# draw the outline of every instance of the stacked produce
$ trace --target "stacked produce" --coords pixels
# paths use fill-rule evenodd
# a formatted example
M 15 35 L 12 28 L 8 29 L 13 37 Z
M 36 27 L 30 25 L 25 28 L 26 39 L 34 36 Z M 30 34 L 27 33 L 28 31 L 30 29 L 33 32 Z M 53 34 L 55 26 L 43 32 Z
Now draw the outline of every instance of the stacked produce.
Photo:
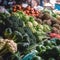
M 4 55 L 3 54 L 8 52 L 9 51 L 13 53 L 15 53 L 17 50 L 17 44 L 12 40 L 5 39 L 4 41 L 4 39 L 0 39 L 0 55 Z
M 20 45 L 21 47 L 24 47 L 26 49 L 29 45 L 32 45 L 36 43 L 36 39 L 35 36 L 33 35 L 33 32 L 30 29 L 29 27 L 23 25 L 25 25 L 23 21 L 13 14 L 11 16 L 6 17 L 7 15 L 4 15 L 3 13 L 1 13 L 1 20 L 2 22 L 0 23 L 1 24 L 0 27 L 2 27 L 2 28 L 0 28 L 2 31 L 0 31 L 0 33 L 1 35 L 0 35 L 2 38 L 4 38 L 4 39 L 11 39 L 14 40 L 15 42 L 18 43 L 18 47 Z M 20 50 L 22 50 L 23 51 L 24 49 L 21 48 Z M 5 18 L 4 17 L 5 17 Z M 4 18 L 4 19 L 3 19 Z
M 58 39 L 50 39 L 52 40 L 47 40 L 43 42 L 39 45 L 36 47 L 37 52 L 36 55 L 31 59 L 34 60 L 60 60 L 60 40 Z
M 5 13 L 0 13 L 0 36 L 1 36 L 1 38 L 4 38 L 5 39 L 13 40 L 15 43 L 17 43 L 17 49 L 18 49 L 18 51 L 20 51 L 21 53 L 24 52 L 28 46 L 32 45 L 32 44 L 35 44 L 36 42 L 35 40 L 36 40 L 35 36 L 33 34 L 29 27 L 24 27 L 23 24 L 22 20 L 19 19 L 16 16 L 12 15 L 11 16 L 7 15 Z M 13 50 L 11 48 L 14 46 L 11 43 L 12 47 L 9 47 L 10 45 L 8 45 L 9 48 L 7 48 L 13 52 Z M 16 58 L 21 57 L 19 56 L 17 57 L 16 54 L 19 54 L 20 55 L 20 53 L 16 53 L 16 54 L 14 54 L 14 57 L 16 56 Z M 11 55 L 11 54 L 8 53 L 8 54 L 7 54 L 2 57 L 5 57 L 6 55 L 8 56 L 8 54 Z M 10 57 L 6 58 L 6 60 Z M 10 44 L 10 43 L 7 43 Z M 4 52 L 4 49 L 3 49 Z M 4 41 L 3 41 L 4 42 Z M 15 44 L 14 44 L 15 45 Z M 5 59 L 4 60 L 5 60 Z
M 12 40 L 0 38 L 0 55 L 2 58 L 2 59 L 6 60 L 8 58 L 5 56 L 8 56 L 9 59 L 10 54 L 14 55 L 17 51 L 17 44 Z M 7 55 L 7 54 L 8 54 L 9 55 Z
M 60 60 L 60 26 L 59 17 L 60 15 L 58 15 L 54 13 L 51 11 L 45 11 L 45 10 L 41 12 L 42 13 L 37 16 L 35 14 L 34 17 L 31 17 L 34 15 L 30 15 L 31 14 L 30 11 L 31 12 L 33 11 L 29 10 L 30 14 L 27 13 L 26 12 L 25 8 L 21 9 L 21 6 L 20 5 L 16 5 L 15 7 L 14 5 L 14 9 L 16 7 L 17 9 L 17 6 L 19 10 L 19 7 L 21 11 L 16 11 L 12 12 L 12 14 L 10 15 L 4 13 L 0 13 L 0 38 L 1 36 L 0 41 L 0 47 L 1 45 L 0 49 L 0 53 L 1 51 L 0 56 L 5 60 L 22 60 L 26 54 L 30 53 L 30 52 L 35 50 L 37 51 L 37 55 L 36 53 L 35 56 L 31 59 L 34 60 L 50 60 L 54 59 L 56 60 Z M 29 8 L 31 9 L 29 5 L 26 9 Z M 24 11 L 23 13 L 22 11 L 23 9 Z M 35 9 L 34 11 L 36 12 Z
M 29 27 L 30 28 L 37 39 L 37 41 L 40 41 L 45 38 L 49 38 L 46 33 L 50 32 L 51 31 L 51 27 L 45 24 L 43 24 L 43 25 L 36 22 L 32 16 L 28 16 L 23 13 L 21 15 L 21 12 L 18 12 L 13 14 L 15 15 L 22 20 L 23 20 L 25 26 Z M 48 31 L 47 32 L 47 30 L 48 30 Z
M 46 10 L 44 10 L 41 15 L 37 18 L 35 16 L 35 20 L 40 23 L 42 24 L 46 24 L 50 26 L 51 27 L 52 27 L 51 33 L 56 34 L 58 34 L 56 35 L 60 36 L 60 20 L 59 22 L 60 18 L 60 15 L 56 14 L 52 11 Z M 60 38 L 60 37 L 59 37 L 59 38 Z
M 28 6 L 25 8 L 21 5 L 16 5 L 14 6 L 13 7 L 13 12 L 15 12 L 19 10 L 24 12 L 25 14 L 37 17 L 39 16 L 39 11 L 36 10 L 30 6 Z

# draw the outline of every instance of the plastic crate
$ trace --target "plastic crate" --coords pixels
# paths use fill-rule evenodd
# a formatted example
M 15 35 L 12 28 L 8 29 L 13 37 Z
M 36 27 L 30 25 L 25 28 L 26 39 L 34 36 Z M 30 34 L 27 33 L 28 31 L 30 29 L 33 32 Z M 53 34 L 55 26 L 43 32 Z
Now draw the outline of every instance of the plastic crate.
M 60 10 L 60 4 L 55 4 L 55 9 Z

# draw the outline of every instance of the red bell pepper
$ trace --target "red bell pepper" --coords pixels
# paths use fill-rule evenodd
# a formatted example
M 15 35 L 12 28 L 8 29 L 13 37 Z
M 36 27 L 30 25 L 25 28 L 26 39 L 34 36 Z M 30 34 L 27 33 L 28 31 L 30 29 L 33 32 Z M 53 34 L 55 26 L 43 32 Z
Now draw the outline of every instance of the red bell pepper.
M 52 33 L 50 33 L 50 37 L 53 38 L 59 38 L 60 40 L 60 34 Z

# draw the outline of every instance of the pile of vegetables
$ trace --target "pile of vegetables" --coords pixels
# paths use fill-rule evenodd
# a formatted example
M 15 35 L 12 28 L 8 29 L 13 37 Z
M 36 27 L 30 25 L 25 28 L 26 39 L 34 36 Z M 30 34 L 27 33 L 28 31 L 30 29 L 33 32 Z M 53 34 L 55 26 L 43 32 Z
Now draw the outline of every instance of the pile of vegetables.
M 23 21 L 25 26 L 29 27 L 37 39 L 36 40 L 37 42 L 41 41 L 45 38 L 49 38 L 50 37 L 46 34 L 50 32 L 51 32 L 51 27 L 46 24 L 43 24 L 43 25 L 36 22 L 32 16 L 28 16 L 23 13 L 19 11 L 17 12 L 15 12 L 14 15 L 15 15 Z
M 31 60 L 60 60 L 60 40 L 58 39 L 52 38 L 54 39 L 48 40 L 46 40 L 42 42 L 37 46 L 36 45 L 36 49 L 35 52 L 36 50 L 35 54 Z
M 13 53 L 17 52 L 17 44 L 12 40 L 5 39 L 4 41 L 4 39 L 0 39 L 0 55 L 4 55 L 3 54 L 8 52 L 9 50 L 12 54 Z
M 3 60 L 22 60 L 22 59 L 25 55 L 29 53 L 33 50 L 36 50 L 37 51 L 37 55 L 36 53 L 35 56 L 31 59 L 34 60 L 54 60 L 52 59 L 56 60 L 60 60 L 60 24 L 59 19 L 58 19 L 60 15 L 53 14 L 53 12 L 47 12 L 49 11 L 45 12 L 47 11 L 42 11 L 40 15 L 39 12 L 29 6 L 26 8 L 21 8 L 23 7 L 19 5 L 15 5 L 13 8 L 14 13 L 13 11 L 11 15 L 9 15 L 4 13 L 0 13 L 0 55 Z M 39 15 L 34 15 L 33 17 L 33 14 L 37 14 Z M 29 11 L 28 13 L 26 12 Z M 21 11 L 18 11 L 19 10 Z M 23 11 L 25 12 L 22 12 Z M 53 39 L 54 38 L 56 39 Z
M 17 44 L 12 40 L 0 38 L 0 54 L 1 58 L 0 59 L 2 58 L 2 59 L 6 60 L 10 57 L 8 56 L 13 55 L 17 52 Z M 8 57 L 8 58 L 6 57 L 7 55 Z
M 52 27 L 52 31 L 51 32 L 53 33 L 60 34 L 60 20 L 59 22 L 60 18 L 60 15 L 57 14 L 50 10 L 43 10 L 41 15 L 37 18 L 35 16 L 35 20 L 41 24 L 46 24 Z
M 6 60 L 10 58 L 9 57 L 7 58 L 8 55 L 11 55 L 12 56 L 13 54 L 14 58 L 16 54 L 19 54 L 20 55 L 20 51 L 22 55 L 26 50 L 27 52 L 27 48 L 31 45 L 34 45 L 36 42 L 36 38 L 33 34 L 33 33 L 30 29 L 29 27 L 25 26 L 24 27 L 24 22 L 20 19 L 14 15 L 12 14 L 11 16 L 4 14 L 6 13 L 1 13 L 0 18 L 0 37 L 4 39 L 6 39 L 10 40 L 8 41 L 7 42 L 11 41 L 12 39 L 17 45 L 17 51 L 19 51 L 19 53 L 14 54 L 16 53 L 11 54 L 9 53 L 4 55 L 4 58 L 5 56 L 7 59 L 3 59 Z M 11 44 L 12 46 L 10 48 L 9 46 L 11 45 L 8 45 L 9 49 L 8 47 L 9 51 L 11 50 L 12 52 L 16 52 L 12 50 L 15 50 L 11 48 L 13 47 L 16 48 L 12 45 L 14 45 L 16 44 Z M 17 58 L 21 56 L 17 56 L 16 56 Z M 6 40 L 2 41 L 4 42 Z M 4 54 L 6 52 L 5 50 Z M 10 60 L 15 60 L 13 59 L 12 59 Z M 7 43 L 9 44 L 11 43 Z M 19 58 L 18 60 L 20 60 Z M 3 44 L 4 43 L 2 43 L 2 44 Z M 3 50 L 4 52 L 4 49 Z M 6 55 L 7 55 L 7 56 L 6 56 Z
M 30 6 L 27 6 L 25 9 L 23 6 L 19 5 L 14 5 L 13 8 L 13 12 L 15 12 L 19 10 L 24 12 L 26 14 L 32 16 L 38 17 L 39 15 L 39 11 L 36 10 Z
M 0 36 L 5 39 L 11 39 L 15 41 L 17 43 L 19 44 L 17 45 L 20 45 L 26 49 L 26 47 L 29 47 L 27 46 L 32 45 L 36 43 L 36 38 L 33 34 L 33 33 L 30 29 L 29 27 L 25 26 L 24 27 L 24 22 L 16 16 L 13 14 L 10 16 L 7 17 L 7 19 L 3 13 L 2 16 L 1 21 L 2 21 L 0 26 L 2 26 L 1 30 L 3 31 L 0 31 Z M 25 49 L 19 49 L 23 51 Z M 4 19 L 3 21 L 4 16 L 6 19 L 7 20 Z M 3 30 L 3 28 L 4 28 L 4 29 Z

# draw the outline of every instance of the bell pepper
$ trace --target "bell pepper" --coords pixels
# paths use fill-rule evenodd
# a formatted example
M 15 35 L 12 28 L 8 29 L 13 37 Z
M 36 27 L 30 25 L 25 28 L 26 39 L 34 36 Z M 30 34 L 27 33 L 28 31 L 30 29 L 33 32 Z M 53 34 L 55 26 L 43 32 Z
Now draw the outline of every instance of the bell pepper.
M 59 38 L 60 40 L 60 34 L 52 33 L 50 33 L 50 37 L 53 38 Z

